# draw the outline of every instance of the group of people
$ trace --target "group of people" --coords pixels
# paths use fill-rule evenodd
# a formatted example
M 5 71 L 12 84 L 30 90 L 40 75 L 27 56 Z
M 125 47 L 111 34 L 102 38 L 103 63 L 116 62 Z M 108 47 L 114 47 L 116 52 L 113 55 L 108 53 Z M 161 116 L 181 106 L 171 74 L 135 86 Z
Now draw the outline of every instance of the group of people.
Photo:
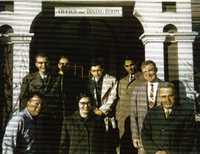
M 128 57 L 123 60 L 123 67 L 128 74 L 118 81 L 117 78 L 105 72 L 103 62 L 97 58 L 91 61 L 89 70 L 90 74 L 88 80 L 82 81 L 74 78 L 69 68 L 70 61 L 67 57 L 63 56 L 59 58 L 57 71 L 49 71 L 49 63 L 48 58 L 45 54 L 39 53 L 35 59 L 35 65 L 38 70 L 37 72 L 31 73 L 24 77 L 22 82 L 20 94 L 20 112 L 12 117 L 7 125 L 3 139 L 2 146 L 2 154 L 46 154 L 112 154 L 187 154 L 194 153 L 196 138 L 196 126 L 193 108 L 193 104 L 185 102 L 180 102 L 176 93 L 176 88 L 173 83 L 160 80 L 157 76 L 157 69 L 156 65 L 153 61 L 149 60 L 144 61 L 141 65 L 141 72 L 136 70 L 136 65 L 134 60 Z

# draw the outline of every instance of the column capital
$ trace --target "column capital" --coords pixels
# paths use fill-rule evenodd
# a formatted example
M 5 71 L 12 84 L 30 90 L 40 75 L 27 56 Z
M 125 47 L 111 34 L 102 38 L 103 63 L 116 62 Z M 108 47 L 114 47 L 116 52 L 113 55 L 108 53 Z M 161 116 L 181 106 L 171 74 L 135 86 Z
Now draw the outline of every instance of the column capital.
M 162 33 L 144 33 L 139 37 L 140 41 L 141 39 L 144 45 L 151 42 L 158 43 L 164 42 L 166 37 L 166 34 Z
M 8 43 L 19 44 L 30 44 L 31 41 L 33 36 L 34 36 L 34 33 L 9 33 L 8 36 L 10 38 L 10 42 Z
M 175 40 L 178 42 L 189 42 L 187 43 L 192 42 L 190 43 L 194 42 L 195 38 L 198 34 L 198 32 L 187 32 L 189 33 L 184 32 L 182 33 L 174 33 Z

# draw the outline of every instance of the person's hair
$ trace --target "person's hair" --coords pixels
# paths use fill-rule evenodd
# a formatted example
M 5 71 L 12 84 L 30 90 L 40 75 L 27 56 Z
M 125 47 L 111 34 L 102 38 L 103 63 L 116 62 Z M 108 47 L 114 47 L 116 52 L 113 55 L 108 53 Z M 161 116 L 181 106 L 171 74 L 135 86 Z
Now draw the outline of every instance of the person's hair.
M 125 63 L 125 61 L 130 60 L 134 62 L 135 64 L 135 62 L 134 58 L 130 57 L 131 56 L 126 56 L 125 58 L 124 56 L 123 62 L 123 66 Z
M 43 57 L 47 59 L 48 61 L 48 56 L 44 53 L 40 52 L 42 53 L 37 53 L 35 57 L 35 61 L 36 61 L 38 57 Z
M 104 66 L 104 64 L 103 59 L 99 58 L 94 58 L 96 59 L 92 59 L 90 63 L 90 68 L 93 66 L 100 66 L 102 69 Z
M 142 62 L 141 67 L 142 70 L 145 66 L 149 65 L 153 65 L 153 68 L 154 66 L 156 73 L 157 71 L 157 67 L 154 61 L 150 60 L 145 60 L 147 61 Z
M 86 92 L 82 92 L 79 94 L 78 101 L 79 103 L 80 99 L 84 98 L 85 97 L 89 98 L 90 101 L 92 101 L 91 98 L 92 98 L 90 94 Z
M 174 84 L 171 82 L 161 82 L 159 86 L 160 90 L 162 88 L 172 88 L 173 90 L 174 95 L 176 93 L 176 89 Z
M 58 61 L 60 61 L 62 59 L 66 59 L 70 61 L 69 57 L 67 56 L 61 55 L 60 57 L 59 55 Z
M 34 96 L 38 96 L 42 101 L 43 103 L 44 97 L 41 93 L 37 92 L 33 92 L 29 94 L 27 100 L 30 101 Z

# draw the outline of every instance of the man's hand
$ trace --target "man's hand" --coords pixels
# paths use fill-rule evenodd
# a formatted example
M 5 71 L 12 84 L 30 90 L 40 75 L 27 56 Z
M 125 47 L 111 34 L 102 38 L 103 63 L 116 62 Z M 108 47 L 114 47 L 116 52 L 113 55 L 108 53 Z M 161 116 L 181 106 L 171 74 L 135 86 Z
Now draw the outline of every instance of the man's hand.
M 139 139 L 133 139 L 133 143 L 134 147 L 138 149 L 142 147 L 142 145 Z
M 94 112 L 97 116 L 103 116 L 104 114 L 102 111 L 97 108 L 96 109 L 95 107 Z
M 158 151 L 154 154 L 170 154 L 166 151 L 162 150 Z

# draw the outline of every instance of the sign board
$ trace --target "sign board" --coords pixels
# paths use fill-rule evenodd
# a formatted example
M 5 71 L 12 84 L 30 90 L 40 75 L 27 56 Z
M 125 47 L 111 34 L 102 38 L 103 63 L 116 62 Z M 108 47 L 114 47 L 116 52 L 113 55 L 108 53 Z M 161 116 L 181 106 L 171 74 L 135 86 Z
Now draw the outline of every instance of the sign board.
M 123 12 L 122 7 L 55 7 L 55 17 L 121 17 L 123 16 Z

